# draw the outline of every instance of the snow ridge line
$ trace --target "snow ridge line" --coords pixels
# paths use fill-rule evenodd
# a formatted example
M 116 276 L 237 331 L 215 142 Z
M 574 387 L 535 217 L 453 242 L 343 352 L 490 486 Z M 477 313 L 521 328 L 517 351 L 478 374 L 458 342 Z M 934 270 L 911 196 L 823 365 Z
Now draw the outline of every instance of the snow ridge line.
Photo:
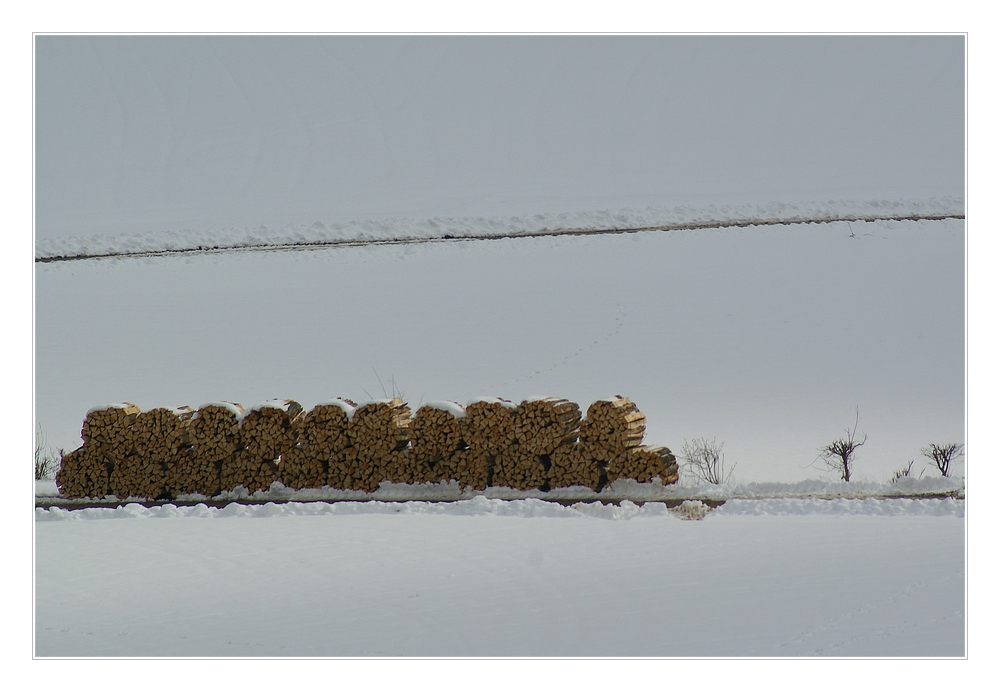
M 619 505 L 608 505 L 598 502 L 578 502 L 568 506 L 535 499 L 511 500 L 489 499 L 479 496 L 471 499 L 450 503 L 439 503 L 416 501 L 394 503 L 377 501 L 332 503 L 314 502 L 269 503 L 254 505 L 231 503 L 223 507 L 211 507 L 203 503 L 192 506 L 165 505 L 149 507 L 136 503 L 110 508 L 90 508 L 71 510 L 56 507 L 35 509 L 35 521 L 123 519 L 268 517 L 381 514 L 407 514 L 428 515 L 575 518 L 592 518 L 610 520 L 622 520 L 673 516 L 665 502 L 649 502 L 638 505 L 625 499 Z M 948 498 L 941 500 L 896 499 L 883 501 L 842 499 L 825 501 L 785 499 L 780 500 L 734 501 L 709 512 L 708 516 L 785 516 L 821 514 L 826 515 L 899 516 L 912 515 L 965 517 L 964 502 Z
M 146 258 L 250 252 L 273 252 L 306 251 L 329 248 L 343 248 L 379 245 L 393 245 L 568 236 L 626 234 L 643 232 L 722 229 L 805 224 L 822 224 L 842 222 L 965 220 L 965 214 L 902 214 L 898 215 L 860 215 L 823 217 L 753 218 L 629 227 L 547 229 L 534 231 L 514 231 L 503 233 L 446 234 L 427 236 L 407 236 L 391 238 L 369 238 L 335 239 L 273 243 L 258 243 L 200 246 L 176 249 L 120 251 L 44 256 L 35 256 L 35 263 L 49 263 L 101 259 Z

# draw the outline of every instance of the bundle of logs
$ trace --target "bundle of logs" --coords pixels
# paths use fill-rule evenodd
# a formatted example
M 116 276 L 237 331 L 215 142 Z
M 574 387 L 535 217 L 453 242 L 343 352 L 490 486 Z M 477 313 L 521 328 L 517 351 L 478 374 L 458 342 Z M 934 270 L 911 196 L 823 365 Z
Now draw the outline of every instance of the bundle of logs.
M 618 396 L 593 402 L 583 418 L 578 404 L 560 398 L 529 398 L 518 405 L 499 398 L 477 398 L 464 407 L 452 402 L 432 402 L 412 411 L 399 397 L 357 405 L 346 398 L 318 404 L 307 412 L 292 400 L 270 400 L 245 411 L 241 405 L 222 401 L 197 408 L 142 410 L 128 403 L 94 409 L 87 413 L 82 430 L 83 446 L 64 456 L 55 481 L 65 497 L 170 499 L 195 495 L 209 497 L 242 487 L 251 493 L 268 489 L 276 481 L 291 489 L 328 488 L 374 492 L 383 481 L 408 484 L 450 482 L 478 490 L 497 485 L 525 491 L 581 486 L 597 491 L 619 479 L 670 484 L 679 480 L 676 459 L 667 447 L 643 447 L 646 417 L 628 398 Z

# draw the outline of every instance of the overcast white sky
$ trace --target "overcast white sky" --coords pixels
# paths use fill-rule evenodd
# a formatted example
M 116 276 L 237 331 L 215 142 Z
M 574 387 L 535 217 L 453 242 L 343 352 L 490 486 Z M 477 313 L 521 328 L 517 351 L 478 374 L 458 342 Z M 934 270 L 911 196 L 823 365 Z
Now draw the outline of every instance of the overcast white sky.
M 386 217 L 495 216 L 575 210 L 743 202 L 921 198 L 964 194 L 964 36 L 272 36 L 38 36 L 35 42 L 36 237 L 237 227 Z

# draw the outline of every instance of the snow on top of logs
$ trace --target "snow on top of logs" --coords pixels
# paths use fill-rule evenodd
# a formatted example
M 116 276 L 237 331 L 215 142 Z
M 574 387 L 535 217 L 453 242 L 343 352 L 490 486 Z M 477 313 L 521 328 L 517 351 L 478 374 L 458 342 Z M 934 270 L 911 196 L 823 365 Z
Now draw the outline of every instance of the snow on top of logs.
M 367 400 L 359 402 L 356 408 L 360 409 L 365 406 L 375 405 L 378 404 L 395 405 L 398 399 L 392 398 L 386 398 L 384 399 L 377 399 Z M 407 405 L 404 402 L 403 405 Z
M 464 418 L 466 415 L 464 408 L 460 405 L 454 402 L 448 401 L 433 401 L 423 404 L 423 406 L 451 413 L 454 418 Z
M 244 415 L 244 409 L 241 404 L 225 401 L 213 401 L 201 405 L 197 408 L 200 410 L 210 406 L 225 408 L 229 410 L 239 419 Z M 196 412 L 195 417 L 198 417 Z
M 356 407 L 349 402 L 339 397 L 331 400 L 321 402 L 315 405 L 318 406 L 337 406 L 343 410 L 349 420 L 352 419 Z
M 538 401 L 552 400 L 555 401 L 560 399 L 558 397 L 544 396 L 531 396 L 525 398 L 522 403 L 530 403 Z
M 260 411 L 261 409 L 268 408 L 278 409 L 287 412 L 293 407 L 300 406 L 297 402 L 289 399 L 270 399 L 254 405 L 249 411 Z
M 128 402 L 121 403 L 101 405 L 93 407 L 86 412 L 88 416 L 93 413 L 110 409 L 115 408 L 121 409 L 138 408 L 137 406 Z
M 466 405 L 467 407 L 477 403 L 499 404 L 506 408 L 515 409 L 518 405 L 508 400 L 494 397 L 478 397 L 470 400 Z

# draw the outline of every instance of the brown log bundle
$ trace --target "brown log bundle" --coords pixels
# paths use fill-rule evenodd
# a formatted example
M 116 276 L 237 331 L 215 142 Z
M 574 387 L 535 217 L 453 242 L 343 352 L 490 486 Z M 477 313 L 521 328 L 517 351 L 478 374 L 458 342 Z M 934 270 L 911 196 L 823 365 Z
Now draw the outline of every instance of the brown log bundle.
M 132 427 L 140 411 L 137 405 L 126 403 L 91 409 L 87 414 L 83 423 L 81 434 L 84 443 L 90 450 L 103 456 L 113 463 L 123 459 L 134 451 L 134 444 Z
M 408 406 L 399 398 L 364 403 L 355 409 L 348 427 L 348 435 L 351 445 L 345 453 L 342 467 L 335 472 L 342 477 L 345 489 L 373 492 L 382 480 L 386 480 L 384 470 L 388 466 L 393 473 L 401 472 L 403 465 L 409 461 L 391 453 L 407 450 L 410 441 L 412 420 Z
M 580 424 L 580 441 L 589 445 L 599 445 L 611 450 L 618 451 L 639 446 L 642 442 L 645 432 L 646 416 L 626 397 L 617 396 L 610 399 L 599 400 L 590 405 L 587 411 L 587 417 Z
M 607 481 L 605 469 L 595 458 L 588 454 L 586 445 L 579 443 L 559 446 L 549 457 L 550 463 L 548 478 L 550 488 L 562 488 L 574 486 L 583 486 L 596 491 Z
M 60 468 L 55 478 L 58 489 L 63 496 L 70 498 L 83 498 L 102 499 L 110 493 L 109 480 L 109 468 L 113 464 L 98 452 L 88 450 L 86 445 L 63 456 Z
M 507 400 L 496 398 L 481 398 L 470 401 L 465 408 L 465 412 L 463 438 L 470 448 L 494 455 L 513 446 L 515 442 L 515 425 L 517 405 Z
M 174 409 L 156 408 L 138 413 L 132 425 L 133 451 L 124 458 L 116 461 L 109 478 L 111 493 L 121 499 L 131 497 L 153 499 L 167 495 L 167 476 L 171 465 L 182 449 L 191 445 L 189 432 L 191 420 L 196 411 L 187 406 Z
M 208 403 L 200 407 L 192 419 L 189 430 L 191 442 L 201 459 L 207 462 L 219 462 L 228 458 L 242 447 L 240 439 L 240 421 L 245 411 L 240 404 L 229 402 Z
M 514 429 L 514 433 L 520 453 L 530 453 L 536 455 L 548 455 L 561 445 L 574 442 L 578 439 L 581 415 L 578 405 L 565 399 L 545 397 L 524 400 L 517 408 Z
M 353 401 L 346 399 L 335 399 L 315 406 L 298 420 L 298 441 L 303 450 L 311 456 L 328 461 L 332 457 L 339 454 L 350 445 L 348 430 L 350 420 L 357 405 Z
M 426 482 L 426 470 L 415 463 L 411 449 L 407 448 L 390 452 L 383 456 L 373 468 L 375 478 L 372 479 L 376 488 L 382 480 L 395 483 L 412 484 Z
M 412 429 L 411 457 L 415 468 L 414 472 L 415 482 L 435 482 L 457 480 L 457 461 L 454 457 L 457 451 L 468 448 L 463 439 L 465 412 L 461 406 L 452 402 L 430 402 L 419 408 L 413 418 Z
M 206 458 L 193 448 L 186 448 L 181 450 L 167 463 L 166 484 L 166 491 L 173 498 L 183 495 L 195 494 L 211 497 L 219 493 L 221 489 L 221 473 L 222 461 Z
M 337 488 L 344 488 L 343 465 L 346 450 L 350 445 L 348 426 L 356 405 L 352 400 L 340 398 L 318 404 L 295 420 L 294 426 L 298 444 L 282 457 L 279 473 L 282 484 L 294 489 L 319 488 L 325 485 Z M 331 480 L 331 469 L 335 477 Z
M 174 457 L 183 448 L 191 445 L 190 426 L 196 411 L 187 405 L 173 409 L 160 407 L 140 412 L 136 417 L 132 427 L 133 443 L 133 453 L 143 456 L 149 456 L 161 461 Z
M 115 463 L 109 478 L 110 493 L 122 500 L 130 497 L 137 498 L 155 499 L 164 495 L 166 488 L 167 464 L 163 462 L 155 461 L 148 456 L 133 454 Z
M 676 483 L 678 479 L 678 467 L 675 457 L 667 447 L 650 447 L 641 446 L 628 449 L 625 453 L 617 456 L 610 462 L 607 472 L 608 481 L 612 482 L 620 478 L 633 479 L 641 483 L 648 483 L 658 476 L 664 485 Z
M 243 448 L 252 459 L 263 461 L 278 461 L 296 446 L 297 420 L 302 414 L 302 406 L 293 400 L 270 400 L 257 405 L 244 414 L 240 423 L 240 438 Z
M 496 456 L 491 481 L 492 486 L 507 487 L 518 490 L 529 490 L 540 489 L 546 486 L 550 461 L 548 455 L 538 455 L 516 445 Z
M 234 453 L 222 461 L 220 472 L 220 483 L 222 490 L 230 491 L 234 490 L 239 486 L 243 486 L 250 494 L 260 490 L 265 491 L 270 489 L 272 483 L 279 480 L 278 464 L 277 460 L 266 460 L 257 458 L 246 450 L 241 450 Z
M 400 451 L 408 446 L 410 441 L 412 420 L 410 408 L 399 398 L 368 402 L 356 408 L 349 423 L 348 434 L 352 446 L 361 454 L 371 459 L 380 458 L 392 451 Z
M 297 490 L 307 488 L 322 488 L 327 482 L 327 462 L 317 456 L 313 456 L 297 445 L 282 455 L 281 462 L 277 464 L 278 480 L 286 487 Z
M 470 448 L 466 449 L 455 451 L 449 460 L 447 468 L 450 478 L 440 480 L 457 480 L 461 488 L 470 487 L 475 490 L 484 490 L 490 482 L 496 457 L 496 454 L 490 454 L 481 449 Z
M 370 493 L 376 490 L 381 480 L 381 468 L 383 460 L 387 453 L 379 456 L 361 454 L 359 448 L 354 446 L 346 448 L 341 457 L 331 460 L 328 473 L 328 483 L 331 488 L 350 490 L 358 490 Z

